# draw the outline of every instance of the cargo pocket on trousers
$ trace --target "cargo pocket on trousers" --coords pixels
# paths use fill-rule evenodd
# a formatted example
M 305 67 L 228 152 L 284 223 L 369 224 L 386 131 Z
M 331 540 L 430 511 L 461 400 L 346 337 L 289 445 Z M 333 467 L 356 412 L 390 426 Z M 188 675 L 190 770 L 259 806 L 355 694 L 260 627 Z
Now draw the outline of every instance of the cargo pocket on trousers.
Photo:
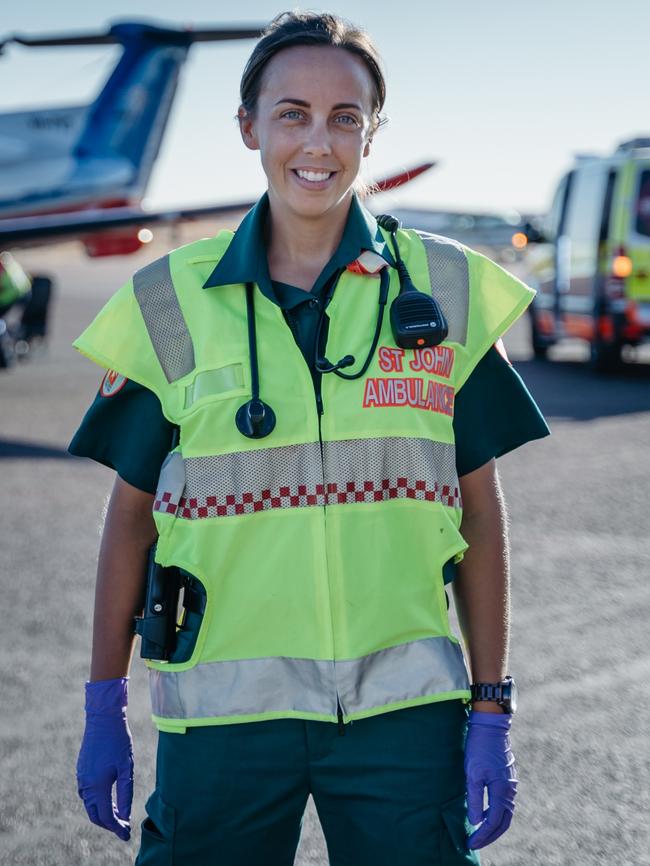
M 463 793 L 439 806 L 442 818 L 441 839 L 441 856 L 440 860 L 441 866 L 456 866 L 462 864 L 474 864 L 474 866 L 480 866 L 480 860 L 477 852 L 467 848 L 467 839 L 471 831 L 471 826 L 466 816 L 466 809 L 465 794 Z
M 141 839 L 140 850 L 136 859 L 134 866 L 172 866 L 175 829 L 175 814 L 174 809 L 163 801 L 156 789 L 149 798 L 145 806 L 147 816 L 141 824 Z

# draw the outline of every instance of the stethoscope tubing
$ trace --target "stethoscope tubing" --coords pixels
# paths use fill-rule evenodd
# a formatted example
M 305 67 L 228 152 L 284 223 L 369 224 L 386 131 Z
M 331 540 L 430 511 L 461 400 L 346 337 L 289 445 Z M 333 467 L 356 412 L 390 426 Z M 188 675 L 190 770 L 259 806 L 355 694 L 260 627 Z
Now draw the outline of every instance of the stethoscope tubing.
M 238 430 L 248 438 L 263 438 L 274 429 L 276 419 L 272 408 L 259 398 L 259 373 L 254 306 L 254 283 L 246 282 L 246 303 L 251 379 L 251 400 L 239 407 L 235 419 Z M 313 360 L 315 370 L 320 373 L 334 373 L 342 379 L 351 380 L 358 379 L 366 373 L 374 356 L 382 329 L 384 313 L 390 286 L 389 268 L 387 264 L 380 270 L 380 282 L 376 325 L 370 349 L 360 370 L 354 373 L 345 373 L 340 369 L 355 364 L 355 357 L 347 354 L 335 364 L 330 364 L 320 350 L 323 325 L 327 310 L 340 279 L 346 268 L 339 268 L 319 306 L 319 316 L 313 346 Z M 405 336 L 405 328 L 400 321 L 400 313 L 395 306 L 404 298 L 421 295 L 412 283 L 406 267 L 401 257 L 396 236 L 398 221 L 388 215 L 384 215 L 377 220 L 390 231 L 400 283 L 400 291 L 391 308 L 391 325 L 398 345 L 409 347 L 409 343 L 400 342 Z M 434 329 L 429 345 L 436 345 L 447 336 L 447 324 L 441 311 L 432 296 L 428 296 L 432 311 L 425 309 L 429 328 Z M 423 339 L 418 339 L 418 343 L 424 343 Z
M 378 305 L 379 305 L 376 325 L 371 347 L 362 368 L 355 373 L 348 374 L 341 371 L 342 361 L 351 359 L 345 366 L 355 362 L 353 356 L 347 356 L 336 364 L 329 364 L 319 351 L 323 320 L 326 314 L 326 303 L 321 307 L 314 345 L 314 357 L 315 369 L 322 374 L 332 372 L 341 378 L 348 380 L 353 380 L 359 378 L 365 374 L 374 356 L 381 332 L 385 308 L 387 302 L 390 284 L 390 279 L 387 266 L 380 271 L 380 283 Z M 327 298 L 327 305 L 331 300 L 340 276 L 340 272 Z

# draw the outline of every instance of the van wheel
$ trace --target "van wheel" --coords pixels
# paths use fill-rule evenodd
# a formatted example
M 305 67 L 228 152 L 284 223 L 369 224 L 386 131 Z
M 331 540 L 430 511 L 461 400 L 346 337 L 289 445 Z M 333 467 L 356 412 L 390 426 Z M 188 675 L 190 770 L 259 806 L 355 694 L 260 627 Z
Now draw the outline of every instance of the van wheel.
M 5 369 L 11 366 L 13 361 L 13 354 L 11 345 L 11 341 L 8 335 L 8 330 L 4 319 L 0 318 L 0 369 Z
M 534 358 L 537 360 L 546 360 L 548 356 L 548 345 L 536 342 L 533 341 L 532 345 Z
M 622 345 L 618 342 L 605 342 L 597 336 L 590 344 L 590 363 L 593 370 L 598 373 L 611 373 L 620 370 L 622 366 Z
M 534 306 L 530 306 L 530 334 L 532 351 L 535 359 L 540 360 L 546 360 L 547 358 L 549 343 L 542 338 L 538 328 Z
M 0 337 L 0 369 L 5 369 L 11 366 L 12 362 L 12 355 L 4 341 Z

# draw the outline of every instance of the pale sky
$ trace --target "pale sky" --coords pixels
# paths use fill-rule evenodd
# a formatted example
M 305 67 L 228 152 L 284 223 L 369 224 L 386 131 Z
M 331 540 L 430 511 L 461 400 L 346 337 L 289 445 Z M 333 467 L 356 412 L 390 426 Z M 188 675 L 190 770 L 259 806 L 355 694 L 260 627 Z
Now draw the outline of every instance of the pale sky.
M 650 4 L 649 0 L 512 2 L 444 2 L 413 0 L 407 3 L 337 0 L 326 7 L 308 4 L 300 8 L 326 9 L 343 15 L 370 31 L 384 60 L 388 93 L 385 111 L 391 120 L 376 137 L 364 176 L 371 179 L 430 158 L 441 160 L 438 167 L 397 193 L 382 196 L 382 211 L 394 204 L 486 210 L 514 208 L 541 213 L 548 207 L 554 184 L 577 152 L 609 153 L 620 140 L 650 132 L 648 85 L 650 78 Z M 235 121 L 241 72 L 255 42 L 245 42 L 194 46 L 185 65 L 164 141 L 150 183 L 146 204 L 155 208 L 256 198 L 266 187 L 258 155 L 243 147 Z M 215 25 L 265 22 L 291 5 L 249 0 L 228 4 L 205 0 L 141 0 L 100 2 L 24 0 L 4 6 L 0 22 L 2 37 L 13 31 L 32 34 L 101 29 L 119 19 L 146 18 L 165 24 Z M 79 104 L 92 100 L 116 59 L 115 48 L 26 49 L 11 45 L 0 59 L 0 110 Z

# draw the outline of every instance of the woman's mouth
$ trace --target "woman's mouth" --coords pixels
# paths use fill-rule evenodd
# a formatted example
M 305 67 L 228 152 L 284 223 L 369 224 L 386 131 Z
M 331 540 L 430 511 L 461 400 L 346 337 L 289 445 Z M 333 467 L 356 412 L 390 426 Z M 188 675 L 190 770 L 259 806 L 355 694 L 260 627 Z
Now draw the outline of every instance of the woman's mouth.
M 302 187 L 310 189 L 321 189 L 326 188 L 336 173 L 335 171 L 323 170 L 291 169 L 292 172 Z

